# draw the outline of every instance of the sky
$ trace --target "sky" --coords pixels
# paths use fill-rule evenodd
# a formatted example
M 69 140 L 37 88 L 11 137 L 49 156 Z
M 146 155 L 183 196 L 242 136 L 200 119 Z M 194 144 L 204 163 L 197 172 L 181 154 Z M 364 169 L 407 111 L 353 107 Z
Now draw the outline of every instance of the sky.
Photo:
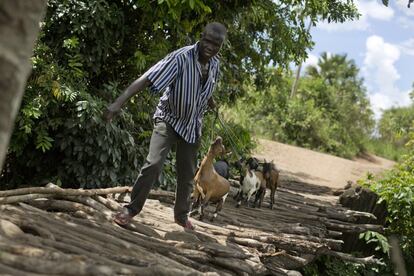
M 414 80 L 414 2 L 410 9 L 406 7 L 408 0 L 390 0 L 389 7 L 384 6 L 381 0 L 355 0 L 361 15 L 359 20 L 340 24 L 323 22 L 310 30 L 316 46 L 308 53 L 309 56 L 304 65 L 316 65 L 318 58 L 323 51 L 334 54 L 347 54 L 348 58 L 353 59 L 360 69 L 360 76 L 364 78 L 364 82 L 377 120 L 381 115 L 381 110 L 387 109 L 393 106 L 406 106 L 412 103 L 409 96 Z

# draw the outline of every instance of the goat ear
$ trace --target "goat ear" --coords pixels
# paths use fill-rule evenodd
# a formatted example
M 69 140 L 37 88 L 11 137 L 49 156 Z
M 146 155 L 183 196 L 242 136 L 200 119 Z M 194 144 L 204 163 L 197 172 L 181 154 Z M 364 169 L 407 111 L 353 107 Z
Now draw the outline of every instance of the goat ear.
M 267 163 L 266 159 L 264 159 L 264 163 Z

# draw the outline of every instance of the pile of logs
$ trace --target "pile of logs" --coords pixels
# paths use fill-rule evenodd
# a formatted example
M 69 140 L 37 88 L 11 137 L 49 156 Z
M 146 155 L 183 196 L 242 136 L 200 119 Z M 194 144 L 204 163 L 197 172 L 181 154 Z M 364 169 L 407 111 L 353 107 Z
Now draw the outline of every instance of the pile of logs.
M 379 262 L 374 257 L 358 258 L 341 252 L 343 233 L 359 233 L 368 230 L 382 232 L 382 226 L 370 224 L 354 224 L 358 217 L 374 218 L 372 214 L 352 211 L 327 201 L 312 199 L 284 188 L 278 190 L 275 207 L 271 211 L 266 205 L 260 209 L 241 207 L 236 210 L 234 201 L 229 200 L 214 223 L 193 220 L 196 231 L 185 231 L 173 222 L 173 211 L 174 193 L 153 190 L 144 209 L 126 229 L 112 223 L 113 214 L 121 208 L 124 196 L 131 191 L 128 187 L 88 190 L 62 189 L 54 185 L 40 188 L 27 188 L 0 192 L 0 272 L 13 275 L 57 274 L 62 275 L 230 275 L 300 275 L 299 270 L 321 255 L 330 255 L 350 261 L 368 264 Z

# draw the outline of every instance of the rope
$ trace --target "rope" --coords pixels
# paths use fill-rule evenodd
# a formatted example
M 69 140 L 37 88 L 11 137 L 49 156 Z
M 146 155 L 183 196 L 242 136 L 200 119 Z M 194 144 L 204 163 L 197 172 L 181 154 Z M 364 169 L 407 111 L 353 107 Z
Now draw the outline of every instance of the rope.
M 211 141 L 215 140 L 214 139 L 214 135 L 215 125 L 218 118 L 218 111 L 215 112 L 215 117 L 212 121 L 211 127 L 210 140 Z
M 224 131 L 229 139 L 230 145 L 237 158 L 237 160 L 239 160 L 241 159 L 241 155 L 238 153 L 237 149 L 237 145 L 241 143 L 240 142 L 234 133 L 235 132 L 232 132 L 231 128 L 228 128 L 224 122 L 219 114 L 217 112 L 217 117 Z M 233 138 L 237 140 L 237 142 L 234 141 Z
M 241 145 L 240 141 L 235 134 L 231 129 L 231 128 L 226 125 L 219 113 L 218 110 L 215 110 L 215 117 L 212 121 L 211 128 L 210 137 L 210 141 L 214 141 L 214 133 L 217 120 L 219 120 L 219 124 L 220 123 L 223 130 L 229 139 L 230 147 L 232 148 L 232 152 L 236 155 L 237 160 L 241 160 L 241 156 L 239 153 L 237 149 L 238 145 Z

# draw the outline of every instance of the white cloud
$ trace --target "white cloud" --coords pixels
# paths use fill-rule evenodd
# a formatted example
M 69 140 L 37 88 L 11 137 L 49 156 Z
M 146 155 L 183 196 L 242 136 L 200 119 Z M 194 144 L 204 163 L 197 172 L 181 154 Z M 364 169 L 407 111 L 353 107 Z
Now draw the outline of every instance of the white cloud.
M 411 101 L 409 97 L 409 91 L 401 92 L 403 91 L 397 91 L 395 95 L 391 96 L 378 93 L 370 94 L 370 101 L 373 108 L 374 113 L 375 117 L 376 120 L 380 119 L 383 111 L 390 108 L 394 106 L 407 106 L 411 104 Z
M 308 54 L 308 57 L 303 64 L 303 68 L 305 68 L 309 66 L 313 66 L 317 67 L 318 62 L 318 58 L 317 56 L 312 54 Z
M 397 18 L 397 21 L 400 26 L 405 29 L 410 29 L 410 30 L 414 29 L 414 20 L 411 20 L 407 17 L 401 16 Z M 414 4 L 412 8 L 414 11 Z
M 407 8 L 408 0 L 396 0 L 395 3 L 398 9 L 404 13 L 406 15 L 410 17 L 414 17 L 414 3 L 411 3 L 411 8 Z
M 400 76 L 394 64 L 400 59 L 400 50 L 398 46 L 385 42 L 383 38 L 379 36 L 374 35 L 367 38 L 366 45 L 366 53 L 364 61 L 364 65 L 362 71 L 367 82 L 370 98 L 376 118 L 379 118 L 382 110 L 395 106 L 404 106 L 411 103 L 409 96 L 408 91 L 400 91 L 396 84 L 396 83 Z
M 318 29 L 319 28 L 330 31 L 344 31 L 361 30 L 361 31 L 369 29 L 370 25 L 370 19 L 374 19 L 383 21 L 387 21 L 391 20 L 394 16 L 394 10 L 390 7 L 386 7 L 378 1 L 374 0 L 368 1 L 364 0 L 362 1 L 356 1 L 356 5 L 361 15 L 359 20 L 342 23 L 330 23 L 324 22 L 318 25 Z
M 387 7 L 383 5 L 380 1 L 372 0 L 374 1 L 358 1 L 359 5 L 360 10 L 361 8 L 361 13 L 365 13 L 367 17 L 374 18 L 374 19 L 388 21 L 392 19 L 394 15 L 394 11 L 391 7 Z
M 410 39 L 401 43 L 400 48 L 401 50 L 404 54 L 414 56 L 414 38 Z

